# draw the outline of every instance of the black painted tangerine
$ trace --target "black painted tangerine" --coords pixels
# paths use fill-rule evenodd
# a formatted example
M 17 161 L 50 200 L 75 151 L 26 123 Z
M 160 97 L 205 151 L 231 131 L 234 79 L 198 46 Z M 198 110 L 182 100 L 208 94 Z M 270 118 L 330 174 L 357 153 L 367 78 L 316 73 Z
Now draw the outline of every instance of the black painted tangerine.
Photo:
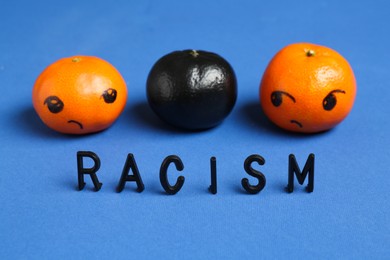
M 222 57 L 214 53 L 203 51 L 185 50 L 183 51 L 175 51 L 164 56 L 157 61 L 152 68 L 148 76 L 147 83 L 147 96 L 149 104 L 155 113 L 163 120 L 177 127 L 193 130 L 200 130 L 214 127 L 221 123 L 228 115 L 234 107 L 237 97 L 237 84 L 235 74 L 229 63 Z

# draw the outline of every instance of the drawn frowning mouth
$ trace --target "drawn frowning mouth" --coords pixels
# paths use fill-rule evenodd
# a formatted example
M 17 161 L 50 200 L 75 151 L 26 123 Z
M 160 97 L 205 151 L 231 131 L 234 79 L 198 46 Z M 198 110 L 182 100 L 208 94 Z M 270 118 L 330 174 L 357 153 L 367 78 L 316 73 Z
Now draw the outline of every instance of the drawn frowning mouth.
M 69 120 L 68 123 L 73 123 L 77 124 L 80 128 L 81 129 L 83 129 L 83 125 L 79 122 L 74 120 Z
M 301 123 L 295 120 L 291 120 L 290 122 L 297 125 L 301 128 L 303 127 Z

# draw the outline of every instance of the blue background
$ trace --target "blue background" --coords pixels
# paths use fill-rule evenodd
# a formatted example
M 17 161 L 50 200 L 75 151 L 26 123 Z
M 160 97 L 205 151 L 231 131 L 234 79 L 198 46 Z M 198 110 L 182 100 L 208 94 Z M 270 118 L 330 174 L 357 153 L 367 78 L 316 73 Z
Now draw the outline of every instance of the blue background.
M 59 1 L 3 1 L 0 5 L 0 113 L 0 255 L 0 259 L 67 258 L 210 258 L 289 258 L 304 257 L 327 258 L 386 258 L 390 256 L 389 193 L 389 111 L 389 47 L 390 1 L 202 1 L 192 1 Z M 311 42 L 331 47 L 343 55 L 353 67 L 358 85 L 357 99 L 350 115 L 335 129 L 321 134 L 300 135 L 284 132 L 273 126 L 265 117 L 258 103 L 258 85 L 268 62 L 279 49 L 293 42 Z M 153 114 L 146 102 L 145 83 L 149 70 L 157 59 L 171 51 L 191 48 L 216 52 L 228 60 L 234 68 L 238 79 L 238 100 L 232 113 L 219 127 L 203 132 L 182 132 L 164 124 Z M 104 132 L 80 137 L 61 135 L 47 128 L 39 119 L 32 107 L 31 92 L 35 79 L 46 66 L 60 58 L 78 54 L 99 56 L 113 64 L 125 78 L 129 92 L 126 109 L 115 124 Z M 309 153 L 316 154 L 315 189 L 310 195 L 296 182 L 294 194 L 283 192 L 287 182 L 288 156 L 294 153 L 302 169 Z M 166 196 L 159 182 L 158 173 L 162 160 L 171 153 L 180 156 L 184 164 L 185 185 L 176 196 Z M 87 187 L 82 191 L 76 191 L 77 181 L 76 153 L 80 150 L 91 150 L 98 154 L 102 163 L 98 176 L 103 185 L 101 191 L 94 193 L 91 179 L 86 175 Z M 265 174 L 267 181 L 265 189 L 258 195 L 246 195 L 240 184 L 241 178 L 246 177 L 242 163 L 250 154 L 260 154 L 266 159 L 266 164 L 257 168 Z M 122 193 L 114 192 L 128 153 L 133 153 L 145 185 L 144 193 L 136 193 L 134 183 L 128 183 Z M 207 191 L 210 181 L 210 156 L 217 156 L 218 182 L 218 195 L 212 195 Z M 174 168 L 169 168 L 171 182 L 179 175 Z

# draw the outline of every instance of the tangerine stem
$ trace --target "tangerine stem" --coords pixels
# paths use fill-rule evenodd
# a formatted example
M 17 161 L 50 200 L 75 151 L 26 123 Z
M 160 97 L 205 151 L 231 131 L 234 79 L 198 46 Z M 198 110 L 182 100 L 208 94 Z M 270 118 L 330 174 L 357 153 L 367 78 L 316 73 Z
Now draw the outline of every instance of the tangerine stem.
M 200 55 L 199 54 L 196 50 L 195 50 L 191 50 L 190 54 L 195 58 Z
M 306 56 L 309 57 L 315 56 L 315 54 L 316 54 L 314 50 L 310 49 L 306 51 Z

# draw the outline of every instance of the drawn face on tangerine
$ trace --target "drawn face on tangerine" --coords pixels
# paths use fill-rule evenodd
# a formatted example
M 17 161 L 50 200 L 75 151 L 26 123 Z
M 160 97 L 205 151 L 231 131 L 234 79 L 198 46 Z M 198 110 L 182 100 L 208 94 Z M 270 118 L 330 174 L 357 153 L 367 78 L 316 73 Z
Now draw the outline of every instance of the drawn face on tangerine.
M 352 70 L 347 61 L 336 52 L 328 48 L 311 44 L 293 44 L 285 48 L 275 56 L 268 66 L 264 74 L 260 87 L 260 99 L 263 110 L 270 120 L 280 127 L 290 131 L 308 133 L 321 132 L 329 129 L 340 123 L 348 114 L 352 108 L 356 93 L 356 83 Z
M 75 134 L 85 134 L 100 131 L 110 126 L 117 118 L 123 110 L 127 99 L 127 90 L 125 82 L 117 70 L 107 62 L 95 57 L 90 57 L 78 56 L 77 59 L 74 57 L 62 59 L 49 66 L 38 78 L 34 86 L 33 93 L 33 105 L 39 116 L 46 125 L 55 130 L 62 133 Z

